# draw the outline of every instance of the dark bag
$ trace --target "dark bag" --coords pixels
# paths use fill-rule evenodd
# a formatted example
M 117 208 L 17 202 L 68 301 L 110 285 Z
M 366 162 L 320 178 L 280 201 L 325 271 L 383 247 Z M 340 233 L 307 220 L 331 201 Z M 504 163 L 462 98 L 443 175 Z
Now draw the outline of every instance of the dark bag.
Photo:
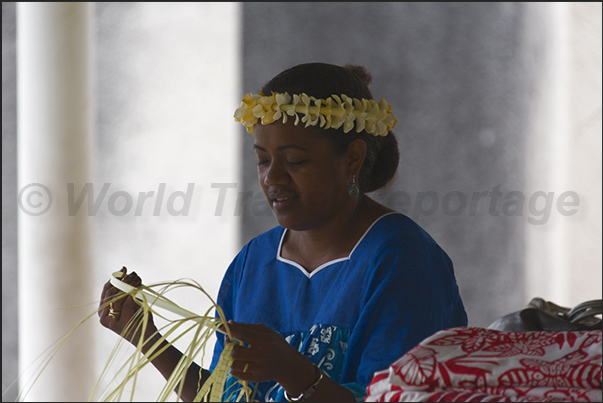
M 518 332 L 541 331 L 562 331 L 603 330 L 602 319 L 596 315 L 602 315 L 602 300 L 595 300 L 587 301 L 577 305 L 573 308 L 562 307 L 541 298 L 533 298 L 525 309 L 503 316 L 490 325 L 488 329 Z

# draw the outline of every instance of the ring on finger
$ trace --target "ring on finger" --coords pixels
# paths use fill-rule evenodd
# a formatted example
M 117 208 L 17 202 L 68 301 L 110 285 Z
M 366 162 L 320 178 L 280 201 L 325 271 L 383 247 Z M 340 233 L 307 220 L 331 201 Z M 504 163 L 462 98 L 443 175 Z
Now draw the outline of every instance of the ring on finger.
M 246 363 L 243 369 L 244 374 L 246 371 L 247 373 L 247 371 L 249 364 L 250 363 Z
M 109 306 L 109 310 L 108 314 L 111 318 L 115 319 L 118 314 L 119 316 L 120 312 L 115 310 L 113 306 L 113 302 L 110 302 Z

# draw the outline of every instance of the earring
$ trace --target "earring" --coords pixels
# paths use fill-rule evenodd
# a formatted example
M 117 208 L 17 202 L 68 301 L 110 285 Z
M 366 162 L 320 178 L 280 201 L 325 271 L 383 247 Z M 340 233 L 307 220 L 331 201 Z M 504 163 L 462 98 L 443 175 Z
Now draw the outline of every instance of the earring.
M 354 197 L 355 196 L 359 193 L 359 190 L 356 185 L 355 175 L 353 175 L 353 182 L 351 188 L 350 186 L 349 192 L 350 196 Z

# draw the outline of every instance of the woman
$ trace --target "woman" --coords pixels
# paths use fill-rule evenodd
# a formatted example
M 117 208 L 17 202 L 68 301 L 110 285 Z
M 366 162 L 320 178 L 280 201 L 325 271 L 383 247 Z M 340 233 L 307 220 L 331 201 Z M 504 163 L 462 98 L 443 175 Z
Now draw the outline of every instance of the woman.
M 247 345 L 234 347 L 231 374 L 226 388 L 237 379 L 258 383 L 259 400 L 350 401 L 363 399 L 374 372 L 387 368 L 395 360 L 427 337 L 442 329 L 467 325 L 467 318 L 455 280 L 452 263 L 446 254 L 428 234 L 409 218 L 378 203 L 366 195 L 387 185 L 396 173 L 399 157 L 396 138 L 390 130 L 396 122 L 386 101 L 374 102 L 368 86 L 372 76 L 362 67 L 311 63 L 296 66 L 279 74 L 265 85 L 260 94 L 246 96 L 235 116 L 254 136 L 254 150 L 258 158 L 258 180 L 280 225 L 249 242 L 234 259 L 224 276 L 217 302 L 231 322 L 232 336 Z M 138 307 L 130 298 L 114 309 L 122 313 L 112 319 L 106 310 L 99 312 L 102 324 L 119 333 Z M 165 377 L 169 376 L 182 354 L 173 346 L 152 362 Z M 199 368 L 194 364 L 189 370 L 182 399 L 191 401 L 197 392 Z M 210 371 L 203 370 L 203 381 L 214 367 L 224 346 L 225 339 L 219 335 Z M 103 300 L 119 292 L 108 283 L 103 290 Z M 138 286 L 142 281 L 133 273 L 125 281 Z M 148 330 L 151 335 L 156 329 L 153 324 Z

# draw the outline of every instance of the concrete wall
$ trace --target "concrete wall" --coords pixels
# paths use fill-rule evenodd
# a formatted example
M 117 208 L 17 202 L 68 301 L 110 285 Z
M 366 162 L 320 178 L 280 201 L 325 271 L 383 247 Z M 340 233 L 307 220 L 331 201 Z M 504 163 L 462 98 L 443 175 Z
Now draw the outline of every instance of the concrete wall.
M 602 37 L 601 32 L 602 4 L 598 2 L 570 6 L 566 15 L 569 21 L 567 46 L 569 50 L 568 65 L 568 92 L 566 100 L 569 117 L 566 148 L 568 155 L 566 185 L 584 197 L 584 214 L 573 220 L 566 220 L 567 230 L 564 241 L 568 252 L 564 267 L 576 270 L 578 275 L 568 275 L 569 284 L 566 299 L 566 304 L 575 304 L 581 294 L 600 298 L 601 293 L 603 258 L 601 246 L 603 218 L 602 197 L 603 192 L 602 165 L 602 98 Z
M 373 74 L 372 93 L 389 101 L 399 121 L 396 129 L 402 158 L 397 179 L 389 193 L 375 196 L 378 200 L 414 218 L 451 256 L 471 326 L 485 326 L 501 315 L 519 309 L 535 295 L 569 306 L 601 295 L 601 3 L 551 4 L 517 3 L 321 3 L 241 3 L 238 10 L 226 4 L 213 8 L 126 3 L 100 3 L 96 10 L 97 37 L 98 181 L 132 193 L 154 191 L 161 181 L 172 185 L 167 191 L 186 190 L 187 183 L 197 183 L 197 214 L 184 221 L 172 216 L 115 217 L 105 209 L 100 212 L 96 246 L 96 282 L 101 284 L 112 270 L 125 263 L 151 282 L 184 273 L 215 288 L 218 282 L 193 272 L 202 255 L 216 257 L 220 246 L 200 246 L 201 228 L 208 223 L 230 226 L 215 241 L 229 244 L 212 264 L 218 274 L 245 241 L 276 225 L 257 183 L 252 137 L 231 123 L 232 112 L 225 102 L 221 124 L 210 131 L 232 130 L 240 144 L 230 143 L 228 158 L 240 165 L 224 176 L 220 163 L 203 164 L 204 155 L 190 146 L 198 141 L 193 133 L 203 133 L 202 104 L 197 95 L 213 83 L 230 88 L 234 100 L 248 92 L 256 92 L 267 80 L 291 65 L 313 61 L 364 64 Z M 15 42 L 14 3 L 3 3 L 3 390 L 17 377 L 17 319 L 16 312 L 17 234 Z M 579 195 L 580 204 L 575 215 L 562 216 L 556 206 L 559 195 L 567 190 Z M 211 183 L 232 183 L 221 217 L 215 215 L 218 191 Z M 97 353 L 101 357 L 115 340 L 101 330 Z M 239 38 L 228 49 L 217 42 L 226 30 Z M 547 218 L 544 197 L 539 192 L 554 192 L 554 203 Z M 513 210 L 509 202 L 520 193 L 526 199 L 522 210 Z M 218 64 L 224 59 L 239 60 L 235 67 Z M 13 387 L 2 400 L 14 400 L 17 391 Z M 237 211 L 235 195 L 241 198 L 243 210 Z M 221 75 L 201 74 L 202 67 Z M 175 132 L 171 123 L 184 122 Z M 140 398 L 154 399 L 152 392 Z M 465 208 L 457 203 L 464 196 Z M 199 24 L 210 19 L 216 24 Z
M 322 3 L 319 9 L 300 3 L 245 3 L 243 92 L 254 92 L 280 71 L 299 63 L 317 61 L 338 64 L 352 63 L 364 65 L 373 73 L 372 95 L 387 98 L 400 122 L 396 128 L 401 154 L 398 178 L 388 193 L 374 196 L 383 203 L 412 217 L 434 237 L 452 258 L 471 326 L 486 326 L 500 316 L 522 308 L 531 298 L 540 297 L 568 306 L 601 296 L 601 84 L 601 15 L 599 3 L 551 4 L 521 3 L 408 3 Z M 245 192 L 249 194 L 243 217 L 242 243 L 275 225 L 275 219 L 262 207 L 260 189 L 255 176 L 251 136 L 245 136 L 243 154 Z M 574 214 L 568 216 L 557 204 L 563 193 L 572 192 L 565 201 L 579 203 Z M 524 198 L 521 207 L 513 202 Z
M 527 7 L 520 3 L 353 3 L 344 6 L 340 3 L 325 3 L 319 8 L 300 3 L 282 3 L 278 7 L 268 3 L 249 3 L 244 6 L 244 56 L 243 86 L 244 92 L 254 92 L 277 73 L 295 64 L 312 61 L 319 61 L 337 64 L 354 63 L 366 66 L 373 74 L 372 92 L 374 97 L 387 99 L 399 121 L 395 131 L 399 139 L 401 156 L 398 178 L 390 193 L 380 198 L 385 204 L 409 215 L 425 228 L 448 253 L 455 265 L 457 277 L 472 325 L 486 325 L 499 316 L 525 305 L 523 270 L 526 217 L 492 216 L 488 214 L 489 204 L 481 202 L 472 217 L 469 206 L 458 216 L 447 215 L 442 207 L 431 213 L 427 196 L 423 204 L 416 202 L 420 192 L 434 192 L 441 201 L 448 192 L 459 191 L 470 197 L 473 192 L 490 191 L 500 185 L 500 192 L 525 191 L 526 157 L 526 136 L 530 123 L 530 108 L 537 84 L 536 78 L 546 61 L 538 56 L 547 53 L 549 29 L 545 5 L 538 7 Z M 243 217 L 243 241 L 275 225 L 272 216 L 255 215 L 250 204 Z M 255 157 L 251 150 L 252 138 L 244 136 L 245 191 L 260 192 L 253 167 Z M 401 190 L 411 195 L 411 206 L 403 208 Z M 527 21 L 537 29 L 527 30 Z

